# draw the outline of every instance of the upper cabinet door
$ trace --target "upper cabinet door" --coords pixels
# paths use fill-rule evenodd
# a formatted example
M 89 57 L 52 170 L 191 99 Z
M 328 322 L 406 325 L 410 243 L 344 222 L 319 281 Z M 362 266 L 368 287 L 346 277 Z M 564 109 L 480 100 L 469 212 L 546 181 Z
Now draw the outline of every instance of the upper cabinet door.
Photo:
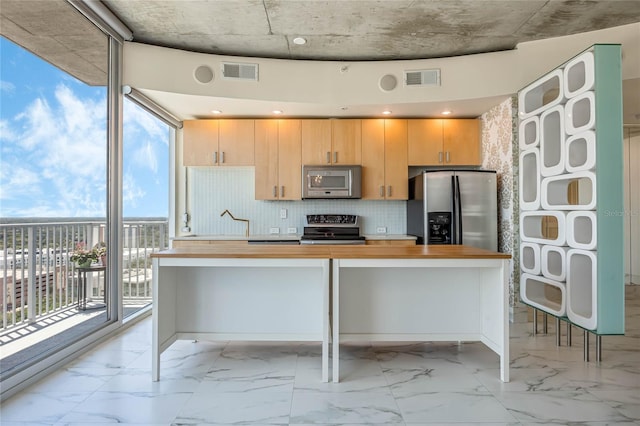
M 225 166 L 249 166 L 254 165 L 254 120 L 246 119 L 223 119 L 219 121 L 219 158 L 218 165 Z
M 279 182 L 278 177 L 278 120 L 265 119 L 263 120 L 255 120 L 255 199 L 260 200 L 272 200 L 277 199 Z
M 209 166 L 216 165 L 218 160 L 218 120 L 186 120 L 183 124 L 183 166 Z
M 450 120 L 443 120 L 443 147 L 445 154 L 445 165 L 481 165 L 482 161 L 480 137 L 480 120 L 474 119 L 454 119 Z
M 332 127 L 332 150 L 330 158 L 332 164 L 343 165 L 360 165 L 362 160 L 361 156 L 362 148 L 362 142 L 361 119 L 336 119 L 331 121 Z
M 278 153 L 279 173 L 279 178 L 278 199 L 283 200 L 301 200 L 301 194 L 302 169 L 301 156 L 301 120 L 291 119 L 289 120 L 279 120 L 279 149 Z
M 408 160 L 410 166 L 440 165 L 444 164 L 443 140 L 443 120 L 439 119 L 410 119 L 408 122 Z
M 332 136 L 332 129 L 331 120 L 325 119 L 309 119 L 307 120 L 301 120 L 302 154 L 302 164 L 309 165 L 324 165 L 332 163 L 332 146 L 331 142 Z
M 362 127 L 362 199 L 377 200 L 384 200 L 386 192 L 385 177 L 385 119 L 361 119 Z
M 386 191 L 385 198 L 388 200 L 408 200 L 408 169 L 407 148 L 408 124 L 406 119 L 386 119 L 384 135 L 385 143 L 384 155 L 385 161 L 385 175 Z

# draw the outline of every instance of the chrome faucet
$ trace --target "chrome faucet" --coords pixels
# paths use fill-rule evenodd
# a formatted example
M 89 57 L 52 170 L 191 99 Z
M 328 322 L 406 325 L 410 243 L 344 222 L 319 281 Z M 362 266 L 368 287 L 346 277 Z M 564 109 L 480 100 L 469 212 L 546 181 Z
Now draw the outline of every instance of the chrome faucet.
M 250 221 L 247 219 L 243 219 L 234 217 L 232 213 L 227 209 L 225 209 L 220 215 L 221 217 L 227 214 L 235 221 L 239 221 L 246 222 L 246 230 L 245 234 L 248 238 L 249 237 L 249 233 Z

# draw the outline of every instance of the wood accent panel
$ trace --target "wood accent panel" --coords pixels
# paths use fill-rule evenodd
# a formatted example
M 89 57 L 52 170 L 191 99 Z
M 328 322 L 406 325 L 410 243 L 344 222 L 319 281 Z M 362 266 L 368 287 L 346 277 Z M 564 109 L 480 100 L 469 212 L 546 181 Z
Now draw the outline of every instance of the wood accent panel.
M 443 142 L 443 120 L 439 119 L 410 119 L 408 122 L 408 166 L 440 165 L 444 163 Z
M 247 240 L 174 240 L 172 244 L 173 244 L 173 248 L 198 247 L 209 247 L 213 245 L 226 245 L 224 246 L 233 245 L 237 245 L 244 246 L 248 245 Z
M 210 166 L 215 165 L 214 160 L 214 154 L 218 149 L 218 120 L 185 120 L 183 123 L 183 166 Z
M 331 157 L 332 145 L 331 141 L 332 133 L 332 128 L 331 121 L 327 119 L 306 119 L 301 121 L 302 162 L 302 164 L 309 165 L 323 165 L 330 164 L 331 159 L 327 156 Z
M 416 240 L 409 240 L 405 239 L 397 240 L 392 240 L 388 239 L 386 240 L 366 240 L 366 245 L 390 246 L 416 246 Z
M 272 245 L 264 246 L 258 245 L 236 246 L 232 245 L 224 246 L 213 244 L 207 247 L 199 246 L 173 249 L 152 253 L 151 258 L 253 258 L 257 259 L 268 258 L 300 258 L 349 259 L 509 259 L 512 255 L 461 245 L 425 245 L 403 246 L 367 245 L 334 246 L 300 245 Z

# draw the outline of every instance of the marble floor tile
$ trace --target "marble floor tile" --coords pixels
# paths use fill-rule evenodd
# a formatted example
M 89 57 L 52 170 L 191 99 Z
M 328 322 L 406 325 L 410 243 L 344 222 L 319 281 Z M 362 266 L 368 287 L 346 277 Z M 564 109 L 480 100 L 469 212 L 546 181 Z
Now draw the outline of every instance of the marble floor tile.
M 167 423 L 173 421 L 182 407 L 192 395 L 192 393 L 182 392 L 159 394 L 140 392 L 107 392 L 99 391 L 94 393 L 71 410 L 59 421 L 63 422 L 92 424 L 101 422 L 106 423 Z
M 394 398 L 388 390 L 373 392 L 353 392 L 337 393 L 299 390 L 294 390 L 293 401 L 291 407 L 291 423 L 328 424 L 345 424 L 349 423 L 368 424 L 390 424 L 403 422 L 402 416 Z
M 403 396 L 397 396 L 396 400 L 406 423 L 414 423 L 423 422 L 458 423 L 515 422 L 516 418 L 489 392 L 427 392 Z
M 602 362 L 595 362 L 594 344 L 591 340 L 592 361 L 583 360 L 583 333 L 574 326 L 572 333 L 573 346 L 566 346 L 566 326 L 561 327 L 562 346 L 556 346 L 555 323 L 550 317 L 548 334 L 533 333 L 526 309 L 521 309 L 510 329 L 510 383 L 499 381 L 499 357 L 480 342 L 426 342 L 422 343 L 362 342 L 340 344 L 341 383 L 322 383 L 321 378 L 321 346 L 317 343 L 176 341 L 161 355 L 160 382 L 151 381 L 151 318 L 145 319 L 0 404 L 0 426 L 97 426 L 116 423 L 140 426 L 176 426 L 182 424 L 336 426 L 374 425 L 397 426 L 471 425 L 496 426 L 519 425 L 575 425 L 586 426 L 624 425 L 640 426 L 640 286 L 634 292 L 633 306 L 626 308 L 626 334 L 622 336 L 603 336 Z
M 552 391 L 545 391 L 541 392 L 501 392 L 496 394 L 496 398 L 503 404 L 516 419 L 522 422 L 558 422 L 562 423 L 596 421 L 610 422 L 629 421 L 630 419 L 624 416 L 617 410 L 585 391 L 566 392 Z
M 55 392 L 24 392 L 17 397 L 12 398 L 7 401 L 2 401 L 1 412 L 1 419 L 2 423 L 11 421 L 15 422 L 54 423 L 59 421 L 72 410 L 89 397 L 92 393 L 76 392 L 59 390 Z M 37 386 L 29 388 L 33 391 L 38 391 Z
M 206 375 L 196 390 L 196 392 L 211 393 L 262 393 L 266 392 L 293 393 L 295 374 L 295 368 L 277 369 L 240 369 L 220 368 L 214 366 Z M 316 381 L 320 378 L 316 376 Z
M 249 393 L 220 394 L 205 392 L 198 392 L 193 394 L 175 418 L 175 424 L 232 424 L 236 423 L 254 425 L 279 424 L 288 425 L 292 396 L 291 392 Z

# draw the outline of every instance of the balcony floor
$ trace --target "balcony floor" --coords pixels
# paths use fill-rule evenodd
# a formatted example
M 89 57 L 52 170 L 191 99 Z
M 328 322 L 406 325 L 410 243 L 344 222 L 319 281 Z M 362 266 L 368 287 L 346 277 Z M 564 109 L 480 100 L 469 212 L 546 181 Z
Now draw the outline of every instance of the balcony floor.
M 506 425 L 525 424 L 566 424 L 575 422 L 592 425 L 616 424 L 640 425 L 640 286 L 628 286 L 626 304 L 626 336 L 603 336 L 603 358 L 601 363 L 583 361 L 582 332 L 573 327 L 573 346 L 557 346 L 553 320 L 549 321 L 549 334 L 534 336 L 525 311 L 519 312 L 511 329 L 511 383 L 500 383 L 498 357 L 481 343 L 363 344 L 341 345 L 341 384 L 321 383 L 320 378 L 320 348 L 318 344 L 215 342 L 178 341 L 162 354 L 160 382 L 151 382 L 151 317 L 142 321 L 2 404 L 2 425 L 42 424 L 79 425 L 107 423 L 162 425 L 179 424 L 241 424 L 324 425 L 351 424 L 420 425 L 449 423 Z
M 73 307 L 44 317 L 32 324 L 25 324 L 14 328 L 0 335 L 0 375 L 11 374 L 12 369 L 35 360 L 50 351 L 73 342 L 82 336 L 90 333 L 106 321 L 105 309 L 88 309 L 84 311 L 80 311 Z M 132 305 L 124 307 L 125 318 L 129 315 L 141 309 L 145 305 Z

